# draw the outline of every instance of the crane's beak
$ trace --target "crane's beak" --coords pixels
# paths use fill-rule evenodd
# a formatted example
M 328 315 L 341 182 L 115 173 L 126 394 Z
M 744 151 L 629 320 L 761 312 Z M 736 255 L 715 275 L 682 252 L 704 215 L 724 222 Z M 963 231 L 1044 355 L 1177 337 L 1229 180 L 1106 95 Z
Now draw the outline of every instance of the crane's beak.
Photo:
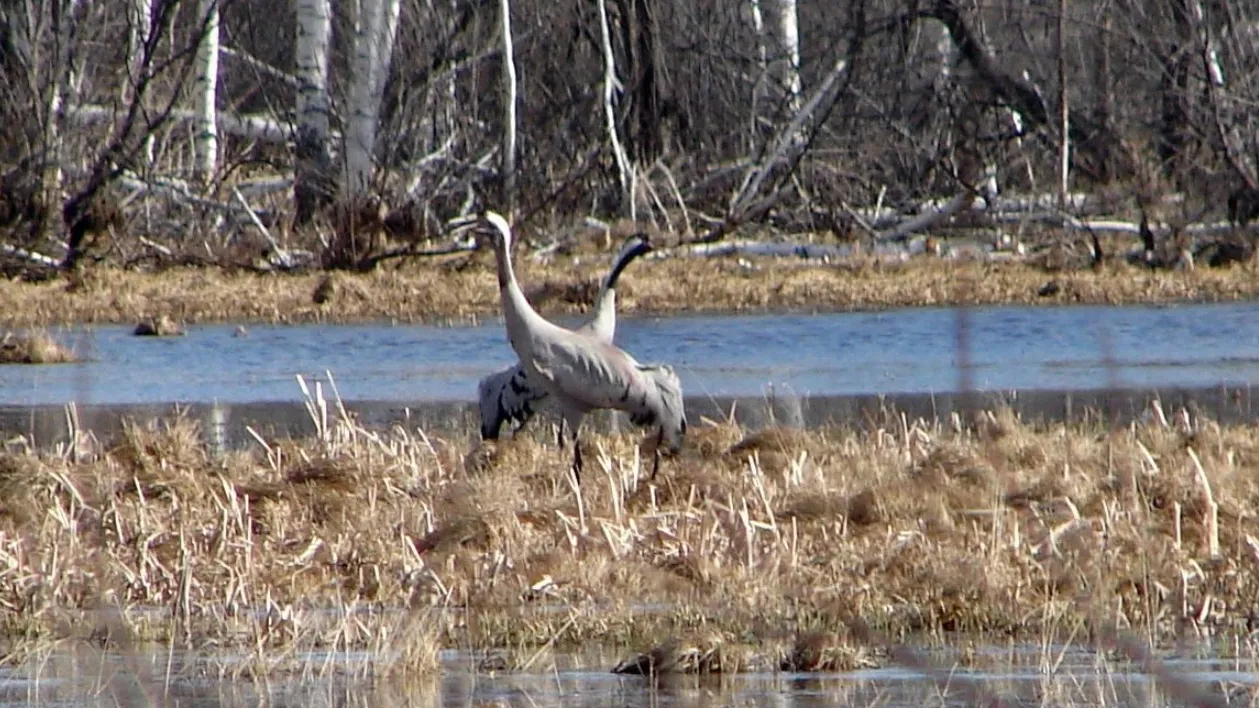
M 460 235 L 477 226 L 480 220 L 478 215 L 474 214 L 473 215 L 459 216 L 447 221 L 445 224 L 446 232 L 452 235 Z

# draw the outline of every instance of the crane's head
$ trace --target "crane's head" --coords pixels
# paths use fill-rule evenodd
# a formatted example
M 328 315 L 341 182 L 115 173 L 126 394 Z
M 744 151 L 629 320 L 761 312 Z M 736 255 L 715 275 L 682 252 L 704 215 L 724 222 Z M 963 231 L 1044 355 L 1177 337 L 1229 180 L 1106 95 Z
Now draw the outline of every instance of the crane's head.
M 476 214 L 458 218 L 447 223 L 454 234 L 462 234 L 468 231 L 472 231 L 478 245 L 487 244 L 494 247 L 503 246 L 505 250 L 510 251 L 512 235 L 510 225 L 504 217 L 496 212 L 488 210 Z
M 479 215 L 479 233 L 490 239 L 492 244 L 502 246 L 505 250 L 510 251 L 512 236 L 511 227 L 506 218 L 494 211 L 486 210 Z
M 629 263 L 636 258 L 653 250 L 649 236 L 645 233 L 640 232 L 629 236 L 624 242 L 606 282 L 605 287 L 609 290 L 615 288 L 620 276 Z
M 653 250 L 653 246 L 650 240 L 650 236 L 644 232 L 639 232 L 627 237 L 623 244 L 618 260 L 627 262 L 632 259 L 643 255 Z

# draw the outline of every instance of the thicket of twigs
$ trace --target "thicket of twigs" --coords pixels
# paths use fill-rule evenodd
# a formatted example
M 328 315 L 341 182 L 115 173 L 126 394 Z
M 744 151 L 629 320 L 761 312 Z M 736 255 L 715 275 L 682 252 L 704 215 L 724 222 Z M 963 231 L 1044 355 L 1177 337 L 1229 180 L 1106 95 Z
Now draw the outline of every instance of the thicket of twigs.
M 1254 108 L 1244 100 L 1256 82 L 1252 2 L 1219 5 L 1183 0 L 1153 6 L 1103 3 L 1027 7 L 935 0 L 907 5 L 888 1 L 727 3 L 620 0 L 572 5 L 521 0 L 510 4 L 519 111 L 513 177 L 504 174 L 505 105 L 501 3 L 402 4 L 373 153 L 377 168 L 367 192 L 330 204 L 307 225 L 293 228 L 295 20 L 290 4 L 220 1 L 219 164 L 199 180 L 192 162 L 190 110 L 198 49 L 206 36 L 205 3 L 159 0 L 139 3 L 153 32 L 137 35 L 133 3 L 44 0 L 0 13 L 0 254 L 7 271 L 67 269 L 103 260 L 131 265 L 220 263 L 245 268 L 288 268 L 306 262 L 364 268 L 391 256 L 448 249 L 441 224 L 471 206 L 511 204 L 531 235 L 590 215 L 609 222 L 631 216 L 687 239 L 715 239 L 748 222 L 848 237 L 897 236 L 925 201 L 991 196 L 994 180 L 1002 194 L 1053 195 L 1062 185 L 1063 126 L 1067 129 L 1066 189 L 1089 197 L 1065 202 L 1068 212 L 1135 215 L 1138 206 L 1167 232 L 1204 217 L 1246 219 L 1259 209 L 1253 177 Z M 337 5 L 330 62 L 331 132 L 342 135 L 350 119 L 351 18 Z M 789 7 L 798 27 L 799 91 L 794 89 L 790 39 L 774 28 Z M 605 109 L 608 58 L 616 75 L 610 118 L 628 163 L 618 163 Z M 1013 223 L 1058 212 L 1052 199 L 1024 203 Z M 61 115 L 59 131 L 48 132 L 49 115 Z

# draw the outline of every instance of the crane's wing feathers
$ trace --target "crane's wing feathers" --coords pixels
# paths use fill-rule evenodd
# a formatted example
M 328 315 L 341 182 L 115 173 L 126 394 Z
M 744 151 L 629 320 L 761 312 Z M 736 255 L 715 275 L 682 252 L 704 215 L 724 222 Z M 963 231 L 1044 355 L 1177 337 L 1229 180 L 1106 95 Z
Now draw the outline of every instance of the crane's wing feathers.
M 519 363 L 495 372 L 481 379 L 478 386 L 478 396 L 482 439 L 497 439 L 503 422 L 524 424 L 534 413 L 537 406 L 549 394 L 533 384 Z
M 682 436 L 686 433 L 687 425 L 681 381 L 671 366 L 665 365 L 639 365 L 638 371 L 650 380 L 655 389 L 659 404 L 646 407 L 638 412 L 631 412 L 631 421 L 637 425 L 648 426 L 656 425 L 660 427 L 671 452 L 676 452 L 680 449 Z
M 542 381 L 537 382 L 539 388 L 548 388 L 560 393 L 560 400 L 584 410 L 615 409 L 626 412 L 635 424 L 646 426 L 660 425 L 669 439 L 671 448 L 676 449 L 686 428 L 681 383 L 675 371 L 667 365 L 643 365 L 615 346 L 586 337 L 570 336 L 535 342 L 533 362 Z

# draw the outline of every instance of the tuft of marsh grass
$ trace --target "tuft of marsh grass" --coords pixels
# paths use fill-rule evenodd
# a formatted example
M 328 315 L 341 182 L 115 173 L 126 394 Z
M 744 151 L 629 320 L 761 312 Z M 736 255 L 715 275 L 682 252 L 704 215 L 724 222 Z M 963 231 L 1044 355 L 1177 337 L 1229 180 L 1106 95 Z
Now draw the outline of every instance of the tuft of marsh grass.
M 79 359 L 72 350 L 59 342 L 45 331 L 37 330 L 23 333 L 6 332 L 0 335 L 0 364 L 50 364 L 75 362 Z
M 1052 646 L 1118 626 L 1134 628 L 1159 644 L 1247 636 L 1254 622 L 1259 570 L 1259 428 L 1225 425 L 1185 412 L 1116 430 L 1085 424 L 1028 425 L 1004 409 L 967 424 L 889 416 L 860 427 L 744 430 L 730 423 L 699 422 L 683 451 L 650 482 L 637 434 L 592 436 L 586 485 L 576 490 L 566 480 L 568 457 L 540 434 L 479 446 L 473 431 L 443 439 L 404 427 L 368 430 L 302 382 L 317 434 L 307 439 L 264 439 L 248 450 L 213 456 L 197 425 L 182 417 L 126 429 L 116 442 L 75 456 L 25 450 L 0 453 L 0 602 L 14 619 L 6 625 L 10 645 L 78 636 L 105 607 L 119 618 L 111 636 L 251 651 L 242 676 L 316 670 L 309 663 L 324 650 L 367 653 L 357 672 L 430 671 L 441 647 L 499 651 L 506 669 L 539 668 L 555 651 L 588 643 L 665 650 L 652 665 L 680 672 L 727 673 L 757 667 L 853 668 L 880 659 L 868 633 L 942 641 L 956 633 Z
M 155 336 L 159 337 L 172 336 L 183 336 L 185 332 L 183 326 L 173 320 L 169 315 L 164 314 L 154 318 L 146 318 L 139 321 L 132 332 L 136 336 Z

